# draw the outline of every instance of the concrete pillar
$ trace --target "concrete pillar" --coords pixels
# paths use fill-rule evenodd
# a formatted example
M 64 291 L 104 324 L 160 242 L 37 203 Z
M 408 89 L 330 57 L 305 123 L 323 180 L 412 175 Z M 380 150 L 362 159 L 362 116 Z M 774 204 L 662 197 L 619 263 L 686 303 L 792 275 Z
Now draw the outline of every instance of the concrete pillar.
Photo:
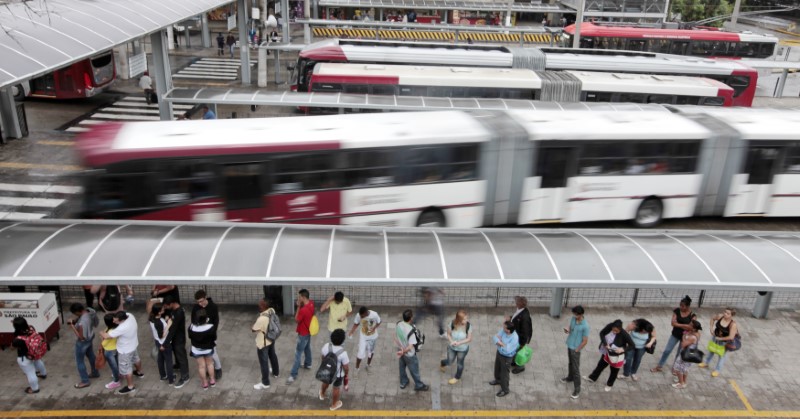
M 248 20 L 246 2 L 245 0 L 237 0 L 238 15 L 237 20 L 239 37 L 241 64 L 241 71 L 242 85 L 251 85 L 249 45 L 248 39 L 247 22 Z
M 185 26 L 184 35 L 185 38 L 184 43 L 184 47 L 189 48 L 191 47 L 191 43 L 190 32 L 188 22 L 185 22 L 188 24 Z
M 580 44 L 580 32 L 585 6 L 585 0 L 581 0 L 579 3 L 579 7 L 577 13 L 575 24 L 575 30 L 572 48 L 579 48 Z
M 170 63 L 168 53 L 168 49 L 165 44 L 170 45 L 173 43 L 168 39 L 166 39 L 170 31 L 159 31 L 150 35 L 152 52 L 153 64 L 154 67 L 152 75 L 155 80 L 159 107 L 159 115 L 161 120 L 173 120 L 173 111 L 172 104 L 162 100 L 164 94 L 168 92 L 173 87 L 171 75 Z
M 13 97 L 12 86 L 7 86 L 0 90 L 0 125 L 2 125 L 2 138 L 0 138 L 0 143 L 2 143 L 3 138 L 22 138 L 22 130 L 20 126 L 16 109 L 16 103 Z
M 275 81 L 276 85 L 284 84 L 281 78 L 281 71 L 280 50 L 274 50 L 275 60 L 274 58 L 275 64 Z
M 735 2 L 731 18 L 731 24 L 736 25 L 738 18 L 740 10 L 741 0 L 735 0 Z
M 211 37 L 210 30 L 208 22 L 208 16 L 206 12 L 201 15 L 201 21 L 202 29 L 201 27 L 202 35 L 202 44 L 204 48 L 211 48 L 212 44 L 211 43 Z
M 281 37 L 282 35 L 282 42 L 287 44 L 291 43 L 290 29 L 289 20 L 289 4 L 288 0 L 280 0 L 280 7 L 282 19 L 283 23 Z M 306 43 L 310 43 L 310 38 L 305 38 Z
M 758 292 L 752 313 L 754 317 L 759 319 L 763 319 L 767 318 L 768 312 L 772 297 L 773 293 L 771 292 L 762 291 Z
M 174 26 L 171 25 L 167 26 L 167 38 L 169 42 L 167 42 L 167 46 L 169 50 L 173 50 L 174 49 L 173 40 L 174 38 L 173 27 Z
M 304 26 L 304 37 L 306 44 L 311 43 L 311 32 L 310 25 L 306 23 Z M 304 15 L 305 19 L 310 19 L 310 14 L 311 4 L 309 3 L 313 0 L 303 0 L 304 4 Z M 288 4 L 288 0 L 283 0 L 287 1 Z
M 559 318 L 561 314 L 565 292 L 565 288 L 554 288 L 553 290 L 549 313 L 553 318 Z
M 117 77 L 123 80 L 128 80 L 130 73 L 129 61 L 128 44 L 126 43 L 114 48 L 114 57 L 116 68 Z
M 291 286 L 282 286 L 283 315 L 294 315 L 295 302 L 294 298 L 293 287 Z
M 257 83 L 258 87 L 267 87 L 268 80 L 267 79 L 268 75 L 267 66 L 267 50 L 264 48 L 258 48 L 258 56 Z

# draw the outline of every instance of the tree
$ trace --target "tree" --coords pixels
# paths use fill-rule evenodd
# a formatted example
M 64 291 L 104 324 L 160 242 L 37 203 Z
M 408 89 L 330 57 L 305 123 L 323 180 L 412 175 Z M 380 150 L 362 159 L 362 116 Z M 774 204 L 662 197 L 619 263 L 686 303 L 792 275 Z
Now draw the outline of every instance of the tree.
M 726 0 L 713 0 L 709 1 L 697 0 L 675 0 L 671 2 L 670 12 L 672 16 L 680 15 L 681 22 L 692 22 L 718 16 L 726 16 L 732 14 L 732 8 L 731 3 Z M 722 26 L 725 19 L 709 23 L 708 26 Z

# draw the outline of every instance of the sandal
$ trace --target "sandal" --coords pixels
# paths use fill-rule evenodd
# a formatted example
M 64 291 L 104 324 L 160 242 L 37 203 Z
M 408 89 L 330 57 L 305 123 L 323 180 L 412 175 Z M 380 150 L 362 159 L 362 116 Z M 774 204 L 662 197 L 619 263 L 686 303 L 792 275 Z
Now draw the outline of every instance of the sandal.
M 74 388 L 79 389 L 85 388 L 90 386 L 90 383 L 78 383 L 74 385 Z
M 39 393 L 40 390 L 34 390 L 30 387 L 28 387 L 25 389 L 25 393 L 30 394 L 34 394 Z
M 651 368 L 650 371 L 652 373 L 663 372 L 662 367 L 653 367 L 655 368 Z
M 333 411 L 338 409 L 342 407 L 343 403 L 340 399 L 336 404 L 330 407 L 330 410 Z

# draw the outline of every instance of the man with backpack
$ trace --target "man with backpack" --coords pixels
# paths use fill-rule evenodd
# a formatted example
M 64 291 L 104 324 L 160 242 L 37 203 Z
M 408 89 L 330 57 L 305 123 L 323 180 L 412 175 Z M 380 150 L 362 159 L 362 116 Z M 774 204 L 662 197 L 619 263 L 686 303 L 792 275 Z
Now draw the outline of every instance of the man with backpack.
M 409 380 L 406 371 L 407 367 L 415 384 L 414 391 L 425 391 L 429 390 L 429 386 L 422 381 L 419 371 L 419 361 L 416 354 L 422 342 L 421 336 L 413 323 L 413 311 L 407 308 L 402 315 L 402 321 L 397 323 L 394 340 L 398 348 L 397 355 L 399 360 L 400 380 L 400 389 L 404 389 L 409 385 Z
M 275 340 L 279 337 L 281 332 L 279 319 L 273 308 L 270 307 L 268 302 L 262 298 L 258 303 L 259 315 L 251 329 L 256 335 L 255 340 L 259 364 L 261 372 L 261 382 L 252 386 L 257 390 L 262 390 L 270 388 L 270 363 L 272 368 L 272 374 L 276 379 L 279 375 L 279 368 L 278 359 L 275 350 Z
M 332 402 L 330 408 L 331 412 L 340 408 L 344 405 L 340 399 L 341 387 L 346 382 L 349 371 L 349 357 L 343 346 L 345 339 L 345 331 L 341 329 L 336 329 L 331 334 L 331 342 L 323 346 L 321 351 L 322 357 L 320 366 L 317 372 L 317 377 L 322 383 L 319 395 L 319 400 L 325 400 L 328 387 L 332 385 Z
M 68 323 L 77 337 L 75 344 L 75 359 L 80 379 L 80 382 L 73 385 L 77 389 L 85 388 L 91 385 L 90 378 L 98 378 L 100 375 L 95 366 L 96 357 L 93 348 L 94 329 L 99 323 L 96 312 L 90 308 L 86 308 L 82 303 L 73 303 L 70 308 L 70 312 L 76 317 L 69 320 Z M 88 374 L 85 363 L 84 358 L 88 358 L 92 374 Z
M 219 333 L 219 311 L 218 307 L 206 293 L 204 290 L 200 289 L 194 295 L 196 303 L 192 308 L 191 319 L 191 324 L 197 324 L 197 313 L 202 310 L 206 312 L 209 322 L 214 325 L 215 330 Z M 214 363 L 215 375 L 215 379 L 220 379 L 222 375 L 222 368 L 219 356 L 219 346 L 216 346 L 213 352 L 212 357 Z

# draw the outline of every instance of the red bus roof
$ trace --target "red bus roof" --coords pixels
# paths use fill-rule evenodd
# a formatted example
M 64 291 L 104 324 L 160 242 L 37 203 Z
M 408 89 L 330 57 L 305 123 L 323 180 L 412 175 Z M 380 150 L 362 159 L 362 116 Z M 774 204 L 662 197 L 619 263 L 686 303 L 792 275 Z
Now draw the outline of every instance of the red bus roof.
M 596 25 L 585 21 L 581 26 L 581 37 L 611 37 L 634 38 L 675 39 L 722 41 L 726 41 L 737 42 L 741 40 L 740 35 L 737 33 L 718 31 L 698 30 L 674 29 L 645 28 L 635 27 L 615 27 Z M 566 27 L 565 32 L 574 36 L 575 28 L 575 24 Z

